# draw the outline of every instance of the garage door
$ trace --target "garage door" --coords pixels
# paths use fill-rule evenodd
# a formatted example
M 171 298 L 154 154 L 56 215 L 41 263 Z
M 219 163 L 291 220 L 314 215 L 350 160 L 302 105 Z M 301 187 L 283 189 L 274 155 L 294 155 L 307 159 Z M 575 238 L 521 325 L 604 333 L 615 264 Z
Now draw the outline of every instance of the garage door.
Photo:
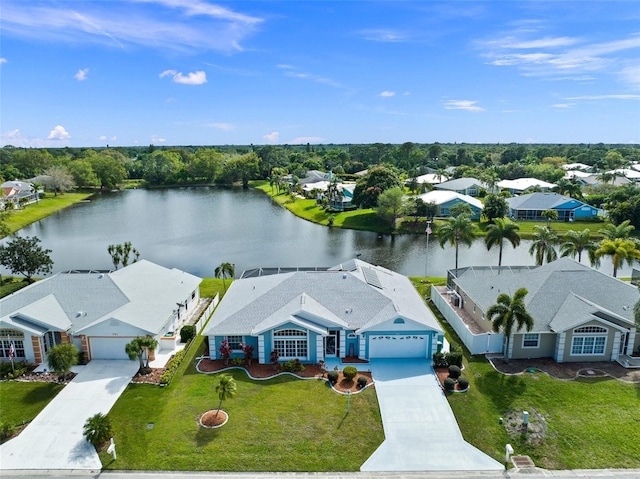
M 115 337 L 111 338 L 90 338 L 91 355 L 93 359 L 128 359 L 125 349 L 126 344 L 130 342 L 132 338 L 124 338 Z
M 373 335 L 369 337 L 369 343 L 370 347 L 369 358 L 426 358 L 429 335 L 422 334 L 418 335 L 398 334 Z

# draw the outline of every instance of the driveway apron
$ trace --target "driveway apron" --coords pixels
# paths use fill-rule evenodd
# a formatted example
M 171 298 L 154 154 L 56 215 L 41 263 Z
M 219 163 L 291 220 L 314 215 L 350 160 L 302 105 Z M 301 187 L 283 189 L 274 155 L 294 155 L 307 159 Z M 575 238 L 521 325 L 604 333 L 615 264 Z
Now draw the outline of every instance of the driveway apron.
M 117 360 L 92 360 L 77 375 L 40 413 L 17 437 L 0 446 L 0 470 L 27 469 L 72 469 L 99 470 L 102 466 L 94 447 L 83 438 L 83 427 L 86 419 L 98 413 L 107 414 L 129 383 L 139 366 L 137 361 Z
M 373 360 L 370 364 L 380 408 L 385 435 L 385 440 L 367 461 L 361 466 L 361 471 L 504 471 L 504 466 L 466 442 L 463 438 L 455 418 L 433 370 L 426 360 Z

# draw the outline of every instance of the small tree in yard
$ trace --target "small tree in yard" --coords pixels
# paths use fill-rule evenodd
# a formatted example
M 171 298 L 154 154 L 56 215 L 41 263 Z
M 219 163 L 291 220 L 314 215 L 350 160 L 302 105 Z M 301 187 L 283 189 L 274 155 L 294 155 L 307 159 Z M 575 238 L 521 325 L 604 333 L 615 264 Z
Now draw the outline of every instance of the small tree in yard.
M 49 368 L 55 372 L 62 375 L 62 379 L 65 380 L 70 371 L 73 366 L 78 364 L 78 349 L 72 344 L 66 343 L 68 344 L 62 344 L 55 346 L 49 350 L 47 357 Z
M 270 361 L 274 366 L 274 368 L 278 369 L 279 355 L 279 354 L 277 350 L 272 350 L 270 354 Z
M 158 342 L 154 338 L 144 337 L 137 337 L 130 342 L 125 346 L 125 350 L 130 360 L 134 360 L 138 359 L 140 364 L 140 372 L 143 374 L 147 374 L 152 371 L 149 365 L 151 353 L 158 347 Z
M 83 434 L 86 440 L 95 446 L 99 446 L 108 440 L 111 434 L 112 427 L 109 419 L 105 415 L 98 413 L 87 419 L 84 425 Z
M 49 249 L 44 249 L 39 245 L 40 239 L 36 237 L 16 237 L 12 240 L 7 242 L 6 245 L 0 246 L 0 265 L 4 266 L 14 274 L 20 274 L 24 276 L 29 283 L 33 282 L 32 277 L 36 274 L 40 273 L 45 274 L 51 273 L 53 262 L 49 255 L 52 251 Z
M 215 389 L 217 394 L 220 401 L 218 408 L 216 412 L 216 418 L 221 408 L 223 401 L 235 397 L 237 393 L 237 386 L 234 379 L 230 375 L 224 374 L 220 376 L 219 384 L 218 382 Z
M 251 364 L 253 357 L 254 350 L 254 346 L 249 344 L 241 343 L 241 349 L 244 353 L 245 359 L 248 365 L 252 365 Z
M 229 363 L 228 362 L 230 356 L 232 352 L 232 350 L 226 339 L 222 341 L 218 351 L 224 361 L 225 365 Z

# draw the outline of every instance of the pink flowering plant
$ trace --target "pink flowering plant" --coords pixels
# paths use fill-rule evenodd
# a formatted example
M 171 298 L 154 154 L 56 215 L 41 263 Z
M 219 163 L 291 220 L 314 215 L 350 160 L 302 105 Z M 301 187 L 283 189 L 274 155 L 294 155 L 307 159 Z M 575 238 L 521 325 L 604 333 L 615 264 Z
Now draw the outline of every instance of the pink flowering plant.
M 219 352 L 226 366 L 228 364 L 229 358 L 232 352 L 232 350 L 226 339 L 221 342 L 221 344 L 219 348 Z

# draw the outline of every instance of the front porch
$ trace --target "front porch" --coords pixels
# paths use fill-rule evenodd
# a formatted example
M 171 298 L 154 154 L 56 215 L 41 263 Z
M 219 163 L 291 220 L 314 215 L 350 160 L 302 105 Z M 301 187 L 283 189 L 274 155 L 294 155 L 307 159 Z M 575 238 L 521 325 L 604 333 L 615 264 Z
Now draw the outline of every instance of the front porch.
M 629 369 L 633 369 L 637 368 L 640 369 L 640 357 L 628 356 L 630 355 L 622 354 L 618 356 L 617 362 L 625 368 Z

